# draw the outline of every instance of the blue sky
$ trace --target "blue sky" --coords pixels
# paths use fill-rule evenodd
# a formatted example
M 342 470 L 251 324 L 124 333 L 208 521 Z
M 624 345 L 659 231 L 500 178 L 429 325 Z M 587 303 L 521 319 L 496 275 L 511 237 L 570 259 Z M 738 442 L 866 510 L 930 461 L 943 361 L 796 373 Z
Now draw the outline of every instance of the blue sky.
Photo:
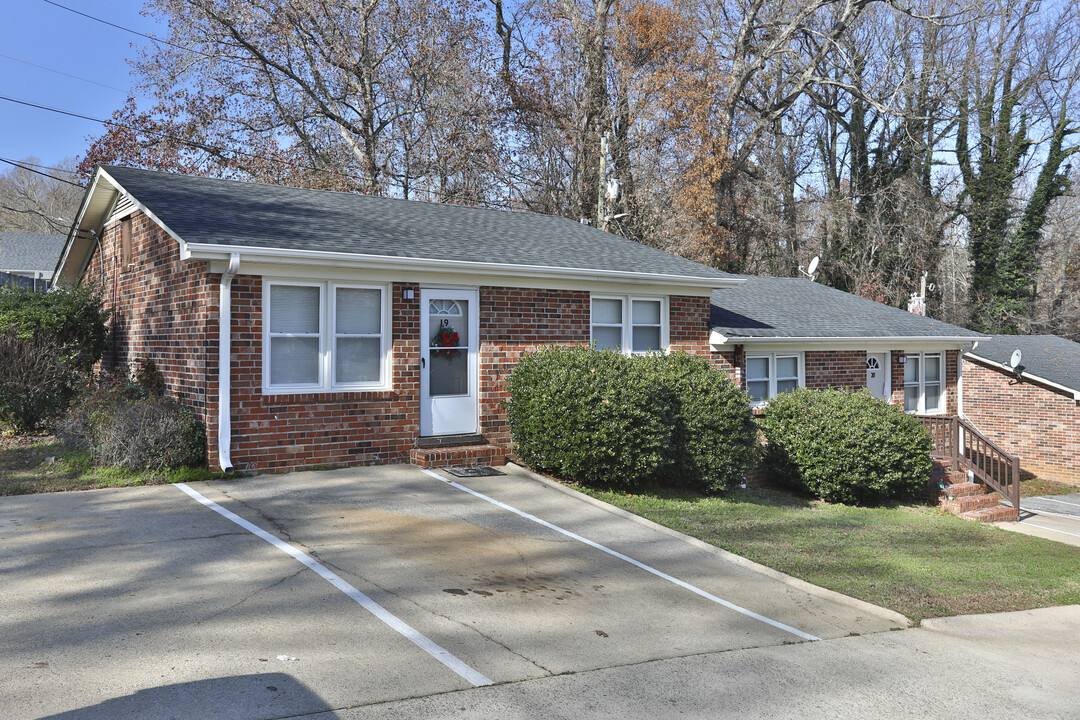
M 0 0 L 0 95 L 6 96 L 99 118 L 108 118 L 125 100 L 131 79 L 127 58 L 136 56 L 139 48 L 150 41 L 74 14 L 39 0 Z M 0 100 L 0 157 L 18 161 L 33 155 L 46 164 L 85 153 L 90 139 L 103 133 L 103 125 Z M 56 0 L 63 5 L 142 32 L 150 32 L 156 27 L 150 19 L 141 15 L 142 0 Z M 119 89 L 111 89 L 26 64 L 31 63 Z

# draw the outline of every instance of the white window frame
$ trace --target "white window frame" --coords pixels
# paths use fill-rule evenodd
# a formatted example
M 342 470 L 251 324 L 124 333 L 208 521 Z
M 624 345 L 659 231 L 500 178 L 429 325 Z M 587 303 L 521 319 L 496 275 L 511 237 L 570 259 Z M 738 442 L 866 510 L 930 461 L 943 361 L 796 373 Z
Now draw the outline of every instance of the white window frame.
M 390 390 L 392 386 L 391 373 L 391 311 L 390 305 L 391 295 L 387 285 L 358 283 L 345 281 L 319 281 L 266 278 L 263 283 L 262 322 L 262 389 L 264 394 L 328 393 L 334 392 Z M 320 291 L 319 356 L 319 382 L 314 384 L 271 385 L 270 338 L 288 335 L 270 332 L 270 295 L 272 286 L 287 286 L 318 287 Z M 338 288 L 378 290 L 380 294 L 380 348 L 379 377 L 376 381 L 348 383 L 336 383 L 335 351 L 338 334 L 336 330 L 336 292 Z M 357 335 L 345 334 L 341 337 L 376 337 L 370 334 Z
M 666 296 L 622 295 L 590 294 L 590 343 L 596 342 L 593 336 L 593 327 L 619 327 L 621 339 L 618 352 L 625 355 L 645 355 L 653 353 L 667 353 L 670 344 L 669 335 L 670 324 L 668 300 Z M 661 347 L 654 350 L 634 352 L 632 348 L 633 331 L 632 316 L 633 301 L 660 302 L 660 339 Z M 622 309 L 622 317 L 620 324 L 594 322 L 592 318 L 592 300 L 620 300 Z M 638 327 L 655 327 L 655 325 L 642 324 Z
M 744 360 L 744 385 L 751 407 L 762 407 L 778 395 L 777 388 L 778 380 L 797 379 L 797 387 L 805 388 L 805 367 L 804 352 L 776 352 L 772 353 L 758 352 L 746 354 Z M 752 399 L 749 394 L 749 383 L 753 381 L 761 383 L 761 379 L 754 380 L 749 377 L 749 363 L 750 359 L 766 359 L 768 371 L 768 388 L 767 397 L 763 399 Z M 798 378 L 787 377 L 783 378 L 777 378 L 777 359 L 796 358 Z
M 907 414 L 934 415 L 942 415 L 946 413 L 947 401 L 947 382 L 946 354 L 942 352 L 931 352 L 927 353 L 905 353 L 905 373 L 903 385 L 905 397 L 903 401 Z M 926 388 L 927 384 L 939 386 L 939 407 L 932 410 L 926 409 Z M 927 383 L 926 378 L 926 358 L 938 358 L 940 377 L 938 381 Z M 908 387 L 918 387 L 919 393 L 917 408 L 909 411 L 906 406 L 906 392 Z M 906 377 L 906 367 L 912 358 L 917 358 L 919 365 L 918 377 L 916 381 L 909 382 Z

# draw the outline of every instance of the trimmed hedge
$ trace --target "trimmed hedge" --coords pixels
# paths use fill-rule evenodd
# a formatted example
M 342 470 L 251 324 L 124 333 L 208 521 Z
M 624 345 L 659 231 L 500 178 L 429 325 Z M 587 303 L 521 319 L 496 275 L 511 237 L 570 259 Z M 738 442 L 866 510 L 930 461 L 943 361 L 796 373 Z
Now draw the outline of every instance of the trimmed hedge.
M 684 355 L 632 357 L 579 346 L 550 348 L 525 355 L 508 380 L 507 412 L 518 454 L 529 465 L 587 485 L 630 488 L 652 482 L 684 484 L 706 491 L 720 490 L 739 480 L 752 468 L 757 454 L 756 429 L 743 393 L 703 359 Z
M 775 479 L 827 501 L 847 504 L 872 505 L 896 499 L 910 499 L 918 496 L 928 481 L 932 466 L 930 437 L 918 419 L 905 413 L 901 407 L 875 398 L 866 390 L 816 390 L 798 389 L 770 400 L 759 422 L 767 441 L 764 467 Z

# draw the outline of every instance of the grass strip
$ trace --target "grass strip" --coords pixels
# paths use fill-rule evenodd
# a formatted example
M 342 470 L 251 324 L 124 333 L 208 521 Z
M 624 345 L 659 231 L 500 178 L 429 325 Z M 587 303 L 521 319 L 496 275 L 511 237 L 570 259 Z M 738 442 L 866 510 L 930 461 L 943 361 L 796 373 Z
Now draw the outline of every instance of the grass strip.
M 577 488 L 583 492 L 618 507 L 790 575 L 899 612 L 916 621 L 932 617 L 1017 610 L 1080 603 L 1080 548 L 966 521 L 927 506 L 906 505 L 872 508 L 851 507 L 801 499 L 776 490 L 757 488 L 733 491 L 724 497 L 705 497 L 685 492 L 660 490 L 638 494 Z

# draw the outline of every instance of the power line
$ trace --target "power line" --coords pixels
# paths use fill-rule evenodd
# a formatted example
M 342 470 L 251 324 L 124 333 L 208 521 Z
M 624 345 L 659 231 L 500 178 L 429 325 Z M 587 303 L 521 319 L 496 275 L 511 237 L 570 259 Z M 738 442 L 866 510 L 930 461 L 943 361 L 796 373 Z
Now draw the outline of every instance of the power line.
M 231 153 L 273 163 L 294 169 L 321 173 L 336 180 L 349 179 L 347 175 L 312 166 L 298 165 L 282 159 L 247 152 L 237 149 L 226 150 L 212 147 L 205 144 L 191 141 L 168 133 L 157 131 L 158 138 L 157 143 L 164 139 L 169 139 L 187 146 L 206 152 L 223 156 L 227 153 Z M 118 127 L 140 133 L 152 132 L 144 129 L 111 120 L 106 120 L 90 116 L 11 97 L 0 95 L 0 100 L 6 101 L 34 108 L 106 125 Z
M 214 58 L 214 56 L 191 48 L 126 27 L 103 19 L 78 10 L 61 4 L 52 0 L 42 0 L 45 2 L 56 7 L 119 30 L 143 37 L 156 43 L 160 43 L 172 46 L 185 51 L 195 53 L 208 58 Z
M 6 163 L 13 166 L 27 171 L 33 173 L 65 183 L 82 189 L 84 187 L 77 183 L 41 171 L 15 161 L 0 157 L 0 162 Z
M 24 60 L 6 55 L 0 53 L 0 58 L 4 58 L 13 61 L 75 79 L 102 87 L 120 92 L 125 92 L 123 89 L 102 83 L 52 68 L 37 64 Z

